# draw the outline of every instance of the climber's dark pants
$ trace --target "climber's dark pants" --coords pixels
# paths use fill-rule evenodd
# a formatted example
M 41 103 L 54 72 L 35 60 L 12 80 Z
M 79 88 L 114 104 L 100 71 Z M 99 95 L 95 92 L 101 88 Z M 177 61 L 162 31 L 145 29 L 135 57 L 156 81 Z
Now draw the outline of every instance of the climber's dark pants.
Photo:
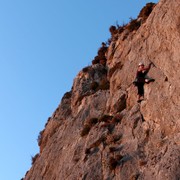
M 138 83 L 137 85 L 138 91 L 138 95 L 143 96 L 144 96 L 144 83 Z

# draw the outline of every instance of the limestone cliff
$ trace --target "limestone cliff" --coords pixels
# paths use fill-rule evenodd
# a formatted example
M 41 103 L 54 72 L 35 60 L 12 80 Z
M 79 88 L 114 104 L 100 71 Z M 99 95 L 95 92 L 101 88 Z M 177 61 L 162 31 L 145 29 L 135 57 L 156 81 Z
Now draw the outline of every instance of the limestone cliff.
M 44 130 L 40 134 L 39 139 L 40 153 L 33 160 L 33 165 L 24 178 L 26 180 L 139 180 L 175 180 L 180 179 L 180 68 L 180 0 L 161 0 L 158 4 L 152 7 L 152 12 L 145 16 L 142 10 L 137 20 L 133 20 L 124 27 L 112 28 L 112 37 L 104 55 L 106 59 L 106 67 L 98 63 L 97 57 L 92 66 L 87 67 L 80 71 L 74 80 L 72 90 L 64 95 L 59 106 L 47 123 Z M 155 77 L 155 82 L 145 85 L 145 100 L 137 104 L 137 91 L 132 82 L 136 73 L 136 67 L 140 60 L 147 64 L 151 61 L 156 65 L 150 69 L 149 76 Z

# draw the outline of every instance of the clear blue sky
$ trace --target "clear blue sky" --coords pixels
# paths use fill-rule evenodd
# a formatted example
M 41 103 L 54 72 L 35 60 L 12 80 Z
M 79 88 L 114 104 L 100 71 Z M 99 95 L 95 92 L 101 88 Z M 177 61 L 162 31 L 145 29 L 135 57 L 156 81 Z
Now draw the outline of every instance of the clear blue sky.
M 20 0 L 0 0 L 0 125 L 0 159 L 0 180 L 20 180 L 31 166 L 31 157 L 40 151 L 37 142 L 37 138 L 39 133 L 44 127 L 47 120 L 52 114 L 57 107 L 64 93 L 70 90 L 75 76 L 84 66 L 90 65 L 92 60 L 96 54 L 98 49 L 103 41 L 107 41 L 110 36 L 108 28 L 112 25 L 116 25 L 116 20 L 120 24 L 124 22 L 128 22 L 130 17 L 136 18 L 141 8 L 149 1 L 147 0 L 93 0 L 89 1 L 79 0 Z M 158 2 L 157 0 L 151 2 Z

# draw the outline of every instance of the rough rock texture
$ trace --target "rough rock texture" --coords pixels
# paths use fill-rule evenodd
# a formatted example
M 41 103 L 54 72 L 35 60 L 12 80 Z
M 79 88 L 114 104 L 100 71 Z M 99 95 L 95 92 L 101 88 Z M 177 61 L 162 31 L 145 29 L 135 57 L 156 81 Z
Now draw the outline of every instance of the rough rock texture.
M 136 30 L 129 32 L 126 30 L 119 34 L 111 43 L 108 48 L 107 55 L 107 70 L 104 66 L 97 64 L 84 68 L 77 76 L 74 80 L 72 90 L 64 95 L 59 106 L 48 121 L 44 130 L 40 133 L 39 140 L 40 152 L 33 160 L 33 165 L 24 178 L 26 180 L 153 180 L 180 180 L 180 69 L 180 0 L 161 0 L 154 8 L 146 21 L 144 20 L 140 27 Z M 145 96 L 146 100 L 138 104 L 136 95 L 137 91 L 132 84 L 136 72 L 136 68 L 139 61 L 144 61 L 146 65 L 151 61 L 156 65 L 150 71 L 149 75 L 156 79 L 155 82 L 145 85 Z

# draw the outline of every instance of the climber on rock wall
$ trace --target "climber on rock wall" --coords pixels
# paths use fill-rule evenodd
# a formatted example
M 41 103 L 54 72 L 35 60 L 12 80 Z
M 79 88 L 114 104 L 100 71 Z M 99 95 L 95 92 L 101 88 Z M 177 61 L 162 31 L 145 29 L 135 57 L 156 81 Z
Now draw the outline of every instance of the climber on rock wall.
M 138 91 L 137 95 L 138 93 L 138 98 L 137 102 L 141 102 L 144 98 L 144 84 L 147 83 L 147 84 L 151 82 L 154 82 L 155 80 L 155 79 L 148 77 L 147 74 L 149 71 L 151 67 L 151 65 L 153 65 L 152 61 L 151 64 L 150 62 L 148 67 L 146 67 L 144 66 L 144 62 L 143 64 L 142 62 L 138 64 L 138 67 L 135 80 L 133 83 L 136 87 L 137 86 Z

